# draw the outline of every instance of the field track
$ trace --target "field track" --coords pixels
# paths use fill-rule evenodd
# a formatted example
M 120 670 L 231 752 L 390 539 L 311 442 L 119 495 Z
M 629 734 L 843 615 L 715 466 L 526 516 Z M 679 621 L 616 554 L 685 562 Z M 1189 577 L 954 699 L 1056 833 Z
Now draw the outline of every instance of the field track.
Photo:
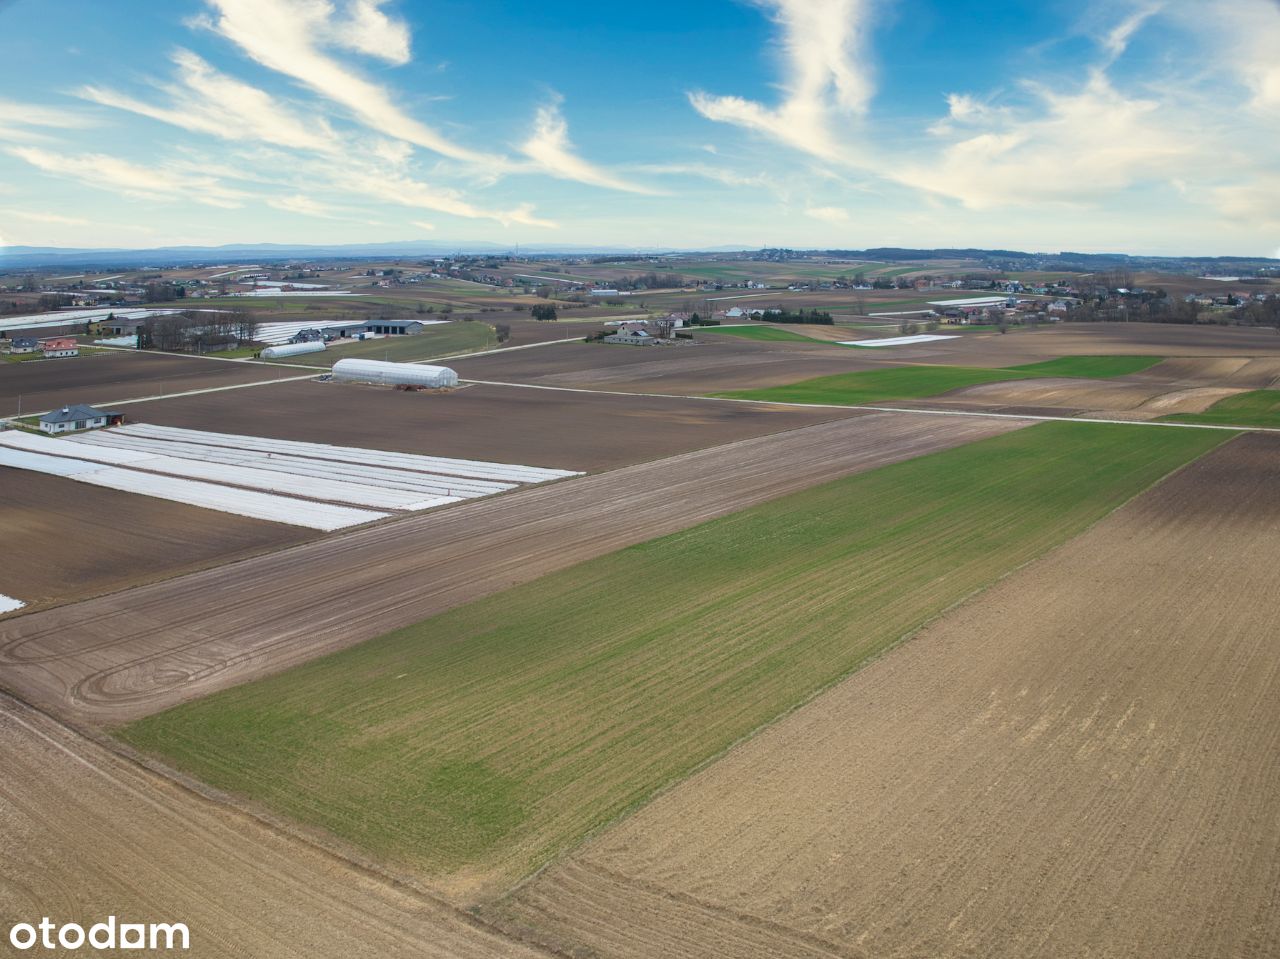
M 216 690 L 257 678 L 415 622 L 463 603 L 588 559 L 835 478 L 1020 428 L 1025 421 L 904 414 L 871 414 L 749 440 L 487 499 L 339 536 L 120 593 L 0 622 L 0 682 L 24 699 L 67 718 L 98 723 L 126 722 Z
M 1280 438 L 1247 434 L 1205 456 L 1075 539 L 947 615 L 905 645 L 678 787 L 528 885 L 500 911 L 513 925 L 540 930 L 546 940 L 615 957 L 1224 957 L 1276 956 L 1280 946 L 1280 609 L 1270 600 L 1280 587 L 1280 501 L 1273 495 Z
M 41 714 L 0 695 L 0 753 L 5 759 L 0 787 L 0 823 L 4 829 L 4 869 L 0 871 L 0 916 L 6 930 L 15 922 L 79 922 L 85 927 L 114 914 L 123 922 L 185 922 L 191 931 L 191 955 L 206 959 L 259 956 L 275 959 L 325 959 L 415 957 L 490 959 L 543 956 L 540 951 L 511 942 L 444 905 L 364 871 L 238 812 L 204 799 L 78 735 Z

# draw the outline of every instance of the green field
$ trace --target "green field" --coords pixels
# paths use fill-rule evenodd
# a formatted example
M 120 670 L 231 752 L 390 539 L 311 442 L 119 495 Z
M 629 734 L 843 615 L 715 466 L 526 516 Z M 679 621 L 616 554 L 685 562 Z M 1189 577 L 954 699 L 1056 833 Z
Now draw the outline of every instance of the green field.
M 1228 438 L 1228 433 L 1085 423 L 1049 423 L 839 480 L 561 571 L 294 669 L 142 720 L 118 731 L 128 742 L 201 778 L 432 876 L 444 888 L 472 898 L 496 893 L 823 688 L 848 674 L 958 601 L 1084 529 L 1155 481 Z
M 418 334 L 386 337 L 332 346 L 323 353 L 313 353 L 273 360 L 269 362 L 313 367 L 318 366 L 331 367 L 337 360 L 350 357 L 401 362 L 411 362 L 492 348 L 497 346 L 496 332 L 491 325 L 478 321 L 460 321 L 441 325 L 428 326 Z
M 1177 422 L 1268 428 L 1280 428 L 1280 390 L 1264 390 L 1251 391 L 1224 398 L 1200 413 L 1173 414 L 1160 419 Z
M 1061 358 L 1033 364 L 1004 368 L 948 366 L 905 366 L 830 375 L 777 387 L 712 394 L 719 397 L 798 403 L 856 405 L 929 397 L 964 387 L 1021 379 L 1051 377 L 1107 378 L 1140 371 L 1161 361 L 1162 357 L 1140 356 L 1082 356 Z
M 722 334 L 757 341 L 796 341 L 810 343 L 821 343 L 822 341 L 788 330 L 784 330 L 766 326 L 725 326 L 717 327 L 694 327 L 694 333 L 711 333 Z

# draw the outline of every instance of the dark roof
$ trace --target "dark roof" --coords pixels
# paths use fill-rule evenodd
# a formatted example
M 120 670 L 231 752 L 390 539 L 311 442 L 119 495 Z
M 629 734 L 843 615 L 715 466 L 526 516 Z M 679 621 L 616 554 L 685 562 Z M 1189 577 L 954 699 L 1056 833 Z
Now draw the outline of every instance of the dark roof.
M 40 422 L 55 424 L 109 416 L 115 414 L 82 404 L 76 404 L 47 413 L 40 417 Z
M 11 341 L 12 346 L 37 346 L 38 340 L 33 337 L 19 336 L 21 337 L 14 337 Z

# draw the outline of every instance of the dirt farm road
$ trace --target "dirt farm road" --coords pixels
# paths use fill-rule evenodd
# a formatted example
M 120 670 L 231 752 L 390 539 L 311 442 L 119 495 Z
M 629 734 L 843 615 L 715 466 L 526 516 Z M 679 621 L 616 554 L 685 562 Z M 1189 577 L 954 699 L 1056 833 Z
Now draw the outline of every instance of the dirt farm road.
M 21 698 L 67 719 L 97 723 L 124 722 L 354 644 L 540 575 L 831 479 L 1020 428 L 1028 421 L 905 414 L 852 415 L 848 418 L 511 493 L 355 531 L 143 587 L 0 622 L 0 684 Z
M 446 905 L 366 871 L 239 812 L 191 793 L 5 696 L 0 696 L 0 753 L 5 759 L 0 783 L 0 822 L 4 837 L 4 868 L 0 872 L 0 916 L 6 930 L 18 922 L 79 923 L 84 929 L 115 914 L 119 922 L 183 922 L 190 929 L 190 955 L 206 959 L 258 956 L 280 959 L 378 959 L 403 956 L 448 959 L 533 959 L 546 954 L 502 937 Z M 91 955 L 88 948 L 58 955 Z

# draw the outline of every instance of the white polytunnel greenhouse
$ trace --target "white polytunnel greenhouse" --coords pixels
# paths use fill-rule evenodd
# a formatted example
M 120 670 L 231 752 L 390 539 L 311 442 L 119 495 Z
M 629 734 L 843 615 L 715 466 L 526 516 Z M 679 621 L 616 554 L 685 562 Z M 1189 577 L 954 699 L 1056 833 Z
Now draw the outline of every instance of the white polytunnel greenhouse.
M 458 386 L 458 377 L 455 371 L 447 367 L 349 358 L 344 358 L 335 363 L 331 371 L 335 381 L 369 383 L 383 385 L 404 385 L 431 388 L 445 388 Z
M 321 341 L 292 343 L 270 346 L 262 350 L 260 355 L 262 359 L 272 359 L 325 351 L 326 347 L 325 343 Z

